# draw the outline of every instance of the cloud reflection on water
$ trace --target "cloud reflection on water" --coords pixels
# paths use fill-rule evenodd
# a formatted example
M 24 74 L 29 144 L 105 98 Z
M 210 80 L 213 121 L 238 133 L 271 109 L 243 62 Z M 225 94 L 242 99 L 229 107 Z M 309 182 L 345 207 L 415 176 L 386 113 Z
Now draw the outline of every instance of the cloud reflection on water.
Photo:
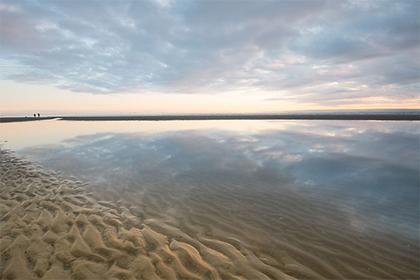
M 134 188 L 143 184 L 156 185 L 170 185 L 174 188 L 184 185 L 211 188 L 213 184 L 238 187 L 239 193 L 241 187 L 248 186 L 276 189 L 290 186 L 305 197 L 332 202 L 347 215 L 350 224 L 357 230 L 364 230 L 378 226 L 408 236 L 417 238 L 419 230 L 419 141 L 416 124 L 411 123 L 377 122 L 295 122 L 287 129 L 267 129 L 257 133 L 232 131 L 225 127 L 218 129 L 168 131 L 149 134 L 139 133 L 119 133 L 107 132 L 73 137 L 52 146 L 25 147 L 21 152 L 34 158 L 47 166 L 86 178 L 98 184 L 108 183 L 116 187 Z M 207 177 L 212 179 L 207 185 Z

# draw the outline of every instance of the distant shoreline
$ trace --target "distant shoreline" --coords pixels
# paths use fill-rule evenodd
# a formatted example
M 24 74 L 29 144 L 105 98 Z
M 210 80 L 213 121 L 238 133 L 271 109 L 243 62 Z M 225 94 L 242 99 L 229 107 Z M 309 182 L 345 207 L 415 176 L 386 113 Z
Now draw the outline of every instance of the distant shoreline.
M 386 113 L 380 114 L 376 113 L 368 114 L 359 114 L 349 113 L 347 114 L 254 114 L 232 115 L 175 115 L 125 116 L 56 116 L 35 118 L 33 117 L 0 117 L 0 123 L 31 121 L 57 119 L 66 121 L 166 121 L 189 120 L 368 120 L 391 121 L 420 121 L 420 114 L 394 114 Z

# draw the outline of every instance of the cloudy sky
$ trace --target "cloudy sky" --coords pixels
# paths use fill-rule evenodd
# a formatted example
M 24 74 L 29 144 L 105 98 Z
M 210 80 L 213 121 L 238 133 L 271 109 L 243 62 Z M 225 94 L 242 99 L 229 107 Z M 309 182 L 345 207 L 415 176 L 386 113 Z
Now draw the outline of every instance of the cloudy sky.
M 312 0 L 308 1 L 232 0 L 152 0 L 136 1 L 38 0 L 18 1 L 0 0 L 0 114 L 24 114 L 35 110 L 47 113 L 154 113 L 278 112 L 289 110 L 400 108 L 420 108 L 420 46 L 420 1 L 399 1 L 336 1 Z

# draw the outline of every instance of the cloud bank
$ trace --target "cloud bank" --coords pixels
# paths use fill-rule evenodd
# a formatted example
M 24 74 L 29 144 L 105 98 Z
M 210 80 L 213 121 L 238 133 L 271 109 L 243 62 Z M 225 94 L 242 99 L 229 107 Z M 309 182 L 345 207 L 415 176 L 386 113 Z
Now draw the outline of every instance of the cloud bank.
M 320 0 L 300 1 L 197 1 L 193 0 L 175 1 L 168 0 L 142 1 L 47 1 L 17 1 L 1 0 L 0 8 L 0 79 L 52 85 L 69 90 L 101 94 L 128 92 L 207 93 L 238 91 L 271 93 L 266 102 L 278 99 L 309 102 L 328 105 L 343 104 L 355 99 L 415 99 L 419 97 L 420 50 L 419 46 L 420 22 L 419 18 L 420 3 L 416 1 L 329 1 Z

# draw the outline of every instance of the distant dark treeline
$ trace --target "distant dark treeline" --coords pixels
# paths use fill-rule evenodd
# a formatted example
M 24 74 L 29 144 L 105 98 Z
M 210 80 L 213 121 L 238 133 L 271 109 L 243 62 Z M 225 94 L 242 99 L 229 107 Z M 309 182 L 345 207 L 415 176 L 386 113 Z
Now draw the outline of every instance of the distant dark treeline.
M 399 121 L 420 121 L 420 114 L 391 114 L 387 113 L 377 114 L 354 114 L 348 113 L 350 114 L 255 114 L 221 115 L 166 115 L 144 116 L 67 116 L 41 117 L 37 118 L 27 117 L 0 117 L 0 122 L 15 122 L 40 120 L 55 119 L 73 121 L 125 121 L 129 120 L 138 121 L 162 121 L 185 120 L 366 120 Z

